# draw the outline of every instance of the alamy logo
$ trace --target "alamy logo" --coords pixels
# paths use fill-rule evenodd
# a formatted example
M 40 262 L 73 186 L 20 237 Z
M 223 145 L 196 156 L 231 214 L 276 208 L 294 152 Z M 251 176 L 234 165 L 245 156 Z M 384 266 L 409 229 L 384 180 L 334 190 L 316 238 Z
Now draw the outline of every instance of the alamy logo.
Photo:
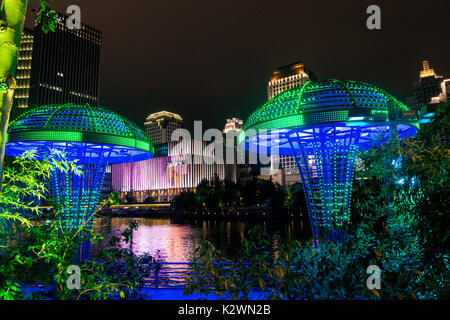
M 70 275 L 66 283 L 69 290 L 80 290 L 81 288 L 81 272 L 80 267 L 75 265 L 68 266 L 67 273 L 70 274 Z
M 67 28 L 71 30 L 76 29 L 81 29 L 81 10 L 79 6 L 75 5 L 71 5 L 67 8 L 66 13 L 71 15 L 67 18 L 66 23 Z
M 367 18 L 366 26 L 367 25 L 368 30 L 381 29 L 381 10 L 379 6 L 377 5 L 370 5 L 367 9 L 366 13 L 371 15 Z
M 377 289 L 377 290 L 381 289 L 381 271 L 379 267 L 375 265 L 372 265 L 367 268 L 366 273 L 371 275 L 367 278 L 366 284 L 368 289 L 370 290 Z
M 269 165 L 271 162 L 271 155 L 279 155 L 279 148 L 275 141 L 279 141 L 282 137 L 276 132 L 270 134 L 270 145 L 258 145 L 248 150 L 248 163 L 246 160 L 246 151 L 241 145 L 236 144 L 241 134 L 245 135 L 244 138 L 253 139 L 252 142 L 259 136 L 267 136 L 267 131 L 262 129 L 257 131 L 254 129 L 249 129 L 244 132 L 240 131 L 229 131 L 225 135 L 218 129 L 213 128 L 203 131 L 203 126 L 202 121 L 194 121 L 194 137 L 187 129 L 181 128 L 174 130 L 171 136 L 171 141 L 175 143 L 170 156 L 178 156 L 188 154 L 192 154 L 193 158 L 179 159 L 179 163 L 188 164 L 254 164 Z M 261 168 L 261 174 L 270 174 L 270 168 Z M 271 169 L 278 169 L 279 162 Z

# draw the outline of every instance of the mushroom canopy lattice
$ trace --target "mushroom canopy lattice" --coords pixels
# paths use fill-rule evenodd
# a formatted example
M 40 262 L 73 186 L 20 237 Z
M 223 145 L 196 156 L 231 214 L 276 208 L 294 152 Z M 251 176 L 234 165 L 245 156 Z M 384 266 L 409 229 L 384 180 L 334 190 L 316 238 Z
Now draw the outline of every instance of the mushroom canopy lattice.
M 356 153 L 359 150 L 371 147 L 374 143 L 388 139 L 391 134 L 396 134 L 402 139 L 412 136 L 417 132 L 416 117 L 404 104 L 383 90 L 367 83 L 355 81 L 341 81 L 333 79 L 322 81 L 309 81 L 302 86 L 284 91 L 270 100 L 249 116 L 239 137 L 239 142 L 244 149 L 253 152 L 274 155 L 294 155 L 301 176 L 310 214 L 313 236 L 317 240 L 322 232 L 326 233 L 327 238 L 336 239 L 342 236 L 340 230 L 343 224 L 349 220 L 349 205 L 351 185 Z
M 94 215 L 97 207 L 106 170 L 109 164 L 146 160 L 153 156 L 154 148 L 151 142 L 142 130 L 131 121 L 104 107 L 92 107 L 88 105 L 62 104 L 64 105 L 51 105 L 39 107 L 26 112 L 20 116 L 9 125 L 6 141 L 5 155 L 17 157 L 28 151 L 34 152 L 36 159 L 42 160 L 52 156 L 52 150 L 63 151 L 67 160 L 74 161 L 83 168 L 83 175 L 79 175 L 54 169 L 51 174 L 53 196 L 62 209 L 61 219 L 66 230 L 72 230 L 78 228 L 83 222 L 92 227 Z M 87 241 L 80 253 L 80 259 L 88 257 L 89 245 Z
M 46 155 L 46 151 L 50 148 L 65 150 L 67 157 L 71 159 L 77 159 L 81 162 L 98 164 L 96 163 L 106 161 L 110 164 L 145 160 L 151 158 L 154 151 L 154 147 L 144 132 L 131 121 L 104 107 L 93 107 L 86 105 L 65 104 L 44 106 L 33 109 L 20 116 L 9 125 L 6 141 L 7 145 L 6 154 L 10 156 L 17 156 L 22 154 L 26 151 L 36 151 L 37 157 L 43 159 Z M 88 151 L 86 155 L 82 154 L 80 150 Z

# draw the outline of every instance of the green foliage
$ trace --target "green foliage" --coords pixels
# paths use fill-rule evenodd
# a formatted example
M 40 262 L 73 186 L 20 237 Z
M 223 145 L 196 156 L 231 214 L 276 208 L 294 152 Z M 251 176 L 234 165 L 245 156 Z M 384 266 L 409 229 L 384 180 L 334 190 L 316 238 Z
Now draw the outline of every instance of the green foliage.
M 355 208 L 360 209 L 366 207 L 361 213 L 381 221 L 394 217 L 398 220 L 399 232 L 406 226 L 411 228 L 422 248 L 423 260 L 421 267 L 422 290 L 425 298 L 448 297 L 450 289 L 450 280 L 448 276 L 448 262 L 450 243 L 450 217 L 448 213 L 449 201 L 448 189 L 449 179 L 449 163 L 450 157 L 449 142 L 450 112 L 449 103 L 439 105 L 432 122 L 421 126 L 417 135 L 400 143 L 394 140 L 378 148 L 367 151 L 361 154 L 362 163 L 364 171 L 359 172 L 360 177 L 370 177 L 369 182 L 359 180 L 360 184 L 356 189 L 365 184 L 367 199 L 355 202 Z M 433 284 L 433 290 L 425 289 Z
M 305 195 L 302 187 L 300 183 L 297 183 L 293 185 L 285 188 L 285 196 L 283 205 L 289 212 L 294 213 L 302 213 L 306 215 L 308 211 Z
M 131 191 L 127 192 L 127 193 L 125 197 L 125 203 L 128 204 L 136 204 L 137 202 L 137 200 L 134 194 L 134 192 Z
M 132 230 L 137 228 L 137 224 L 133 224 L 130 228 L 123 231 L 120 238 L 115 236 L 111 238 L 109 245 L 100 250 L 98 258 L 88 260 L 77 265 L 81 268 L 81 290 L 70 290 L 66 284 L 68 277 L 67 270 L 69 266 L 74 265 L 78 250 L 85 240 L 97 241 L 102 238 L 97 234 L 90 231 L 84 226 L 73 232 L 68 232 L 63 230 L 58 218 L 53 218 L 39 225 L 27 229 L 28 237 L 20 246 L 9 251 L 6 263 L 0 269 L 0 279 L 5 275 L 13 278 L 17 287 L 26 287 L 36 283 L 44 287 L 31 293 L 25 291 L 11 292 L 11 280 L 6 280 L 6 285 L 2 291 L 5 295 L 15 293 L 17 298 L 41 299 L 45 298 L 69 300 L 92 299 L 98 300 L 115 299 L 140 299 L 139 291 L 143 285 L 143 281 L 157 265 L 157 261 L 149 255 L 136 256 L 128 249 L 122 247 L 129 243 Z
M 10 166 L 5 166 L 3 174 L 3 183 L 0 198 L 0 206 L 1 210 L 0 217 L 0 225 L 7 225 L 9 221 L 16 222 L 30 226 L 30 221 L 23 215 L 35 215 L 40 213 L 39 205 L 41 201 L 45 200 L 45 196 L 48 192 L 46 181 L 49 179 L 51 170 L 60 170 L 64 172 L 72 171 L 76 174 L 80 175 L 81 171 L 75 162 L 60 161 L 54 160 L 57 158 L 63 158 L 64 156 L 60 151 L 52 150 L 52 155 L 49 159 L 42 161 L 35 160 L 35 154 L 31 152 L 27 152 L 13 160 Z
M 192 213 L 200 211 L 200 207 L 197 200 L 196 195 L 194 192 L 182 192 L 172 200 L 171 205 L 171 206 L 175 211 L 185 213 Z
M 144 203 L 145 204 L 152 204 L 156 202 L 154 198 L 150 196 L 149 196 L 145 198 Z
M 209 242 L 202 243 L 198 250 L 198 256 L 193 262 L 193 270 L 186 279 L 188 285 L 183 293 L 188 294 L 195 292 L 203 294 L 213 293 L 228 299 L 251 299 L 255 298 L 291 300 L 306 299 L 319 299 L 323 300 L 334 299 L 385 299 L 406 298 L 413 299 L 419 295 L 419 284 L 418 259 L 412 259 L 421 253 L 417 241 L 411 233 L 400 233 L 394 228 L 381 238 L 373 234 L 367 234 L 367 227 L 362 227 L 342 243 L 328 242 L 321 243 L 316 249 L 311 242 L 303 244 L 297 241 L 291 242 L 283 241 L 277 236 L 272 237 L 262 233 L 257 229 L 252 230 L 242 244 L 242 250 L 237 258 L 228 262 L 217 249 Z M 370 291 L 366 285 L 366 268 L 371 265 L 378 265 L 382 270 L 382 289 L 378 291 Z
M 49 2 L 50 1 L 40 0 L 40 7 L 37 14 L 36 18 L 36 22 L 41 25 L 42 31 L 46 34 L 51 31 L 51 32 L 55 32 L 58 21 L 57 13 L 55 10 L 48 8 Z
M 232 214 L 237 212 L 237 208 L 242 207 L 262 207 L 271 208 L 277 214 L 281 215 L 289 213 L 296 215 L 307 212 L 307 207 L 303 191 L 299 185 L 295 185 L 287 187 L 283 187 L 268 180 L 252 179 L 244 183 L 240 182 L 236 183 L 229 181 L 222 181 L 216 176 L 212 181 L 204 180 L 197 186 L 195 193 L 189 192 L 185 192 L 175 197 L 172 201 L 172 208 L 176 211 L 187 214 L 198 213 Z
M 448 192 L 450 164 L 449 134 L 450 122 L 450 102 L 439 106 L 434 120 L 430 124 L 422 126 L 416 138 L 406 143 L 404 147 L 399 149 L 402 159 L 403 174 L 407 180 L 416 179 L 417 187 L 411 191 L 409 197 L 414 204 L 411 208 L 414 216 L 418 221 L 421 231 L 420 236 L 427 249 L 427 258 L 432 259 L 437 252 L 450 248 L 450 218 L 448 211 L 450 197 Z M 402 191 L 406 192 L 406 183 Z

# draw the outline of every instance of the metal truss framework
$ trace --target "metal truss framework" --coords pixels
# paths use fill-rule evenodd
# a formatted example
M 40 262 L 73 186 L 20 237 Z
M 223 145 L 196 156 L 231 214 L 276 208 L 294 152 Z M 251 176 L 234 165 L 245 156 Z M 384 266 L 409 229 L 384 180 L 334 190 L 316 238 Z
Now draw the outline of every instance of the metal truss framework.
M 373 127 L 349 126 L 334 124 L 330 124 L 311 128 L 299 128 L 282 131 L 281 140 L 287 141 L 299 169 L 307 202 L 314 241 L 316 245 L 320 238 L 328 240 L 342 240 L 342 228 L 350 219 L 350 204 L 353 176 L 357 152 L 362 149 L 370 148 L 371 144 L 378 143 L 386 140 L 392 132 L 403 138 L 415 133 L 415 128 L 401 125 L 384 126 L 380 128 Z M 376 134 L 379 139 L 374 139 Z
M 334 126 L 325 126 L 308 130 L 291 130 L 286 134 L 286 138 L 289 142 L 300 173 L 308 206 L 311 225 L 315 244 L 322 235 L 328 240 L 340 240 L 342 236 L 341 228 L 350 218 L 350 198 L 355 159 L 362 128 L 347 127 L 343 131 Z
M 64 230 L 75 231 L 83 225 L 90 229 L 92 228 L 99 201 L 102 186 L 106 170 L 111 160 L 111 155 L 118 151 L 116 146 L 104 145 L 98 146 L 87 144 L 78 145 L 74 146 L 73 143 L 67 143 L 67 148 L 63 148 L 68 159 L 76 159 L 78 164 L 82 170 L 81 175 L 68 171 L 56 170 L 51 172 L 51 181 L 53 195 L 56 201 L 61 207 L 61 220 Z M 83 261 L 89 257 L 90 241 L 87 239 L 79 249 L 79 253 L 78 260 Z

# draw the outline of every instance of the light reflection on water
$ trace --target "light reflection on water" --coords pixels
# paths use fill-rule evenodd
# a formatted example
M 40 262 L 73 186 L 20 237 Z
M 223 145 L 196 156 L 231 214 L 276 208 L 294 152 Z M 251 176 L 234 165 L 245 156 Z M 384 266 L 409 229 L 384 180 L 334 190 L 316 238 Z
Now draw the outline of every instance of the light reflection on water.
M 147 253 L 155 257 L 159 254 L 164 261 L 171 262 L 186 262 L 192 260 L 195 254 L 195 250 L 203 239 L 209 240 L 229 258 L 236 254 L 244 237 L 249 229 L 253 227 L 258 222 L 240 221 L 212 221 L 190 220 L 174 223 L 169 219 L 159 218 L 134 218 L 139 224 L 139 228 L 133 232 L 133 241 L 132 250 L 137 255 Z M 130 226 L 130 218 L 96 218 L 94 225 L 95 230 L 103 235 L 105 239 L 91 248 L 91 257 L 95 255 L 101 247 L 105 246 L 113 234 L 118 235 L 126 228 Z M 259 223 L 264 231 L 271 233 L 279 231 L 284 238 L 303 240 L 309 236 L 305 232 L 304 223 L 300 221 L 265 221 Z

